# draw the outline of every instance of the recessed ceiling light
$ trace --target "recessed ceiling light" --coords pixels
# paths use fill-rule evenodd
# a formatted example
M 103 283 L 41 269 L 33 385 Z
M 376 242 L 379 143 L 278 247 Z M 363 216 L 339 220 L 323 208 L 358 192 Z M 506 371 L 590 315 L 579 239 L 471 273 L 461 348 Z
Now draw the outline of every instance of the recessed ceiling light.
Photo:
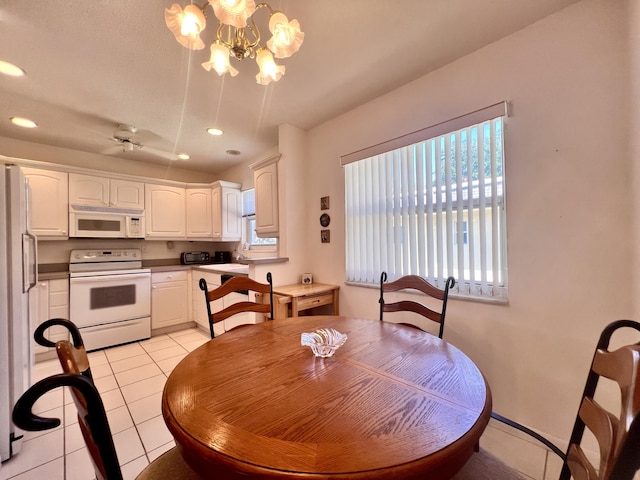
M 219 136 L 223 134 L 223 131 L 217 128 L 208 128 L 207 131 L 210 135 L 217 136 Z
M 20 77 L 25 75 L 25 71 L 19 67 L 8 62 L 0 60 L 0 73 L 7 75 L 16 77 Z
M 234 150 L 230 149 L 231 150 L 226 150 L 226 153 L 229 155 L 239 155 L 242 153 L 238 150 Z
M 190 155 L 189 155 L 185 153 L 181 153 L 177 155 L 180 160 L 186 160 L 190 159 Z
M 11 116 L 10 121 L 16 125 L 25 128 L 33 128 L 37 127 L 37 124 L 31 120 L 26 118 L 20 117 L 12 117 Z

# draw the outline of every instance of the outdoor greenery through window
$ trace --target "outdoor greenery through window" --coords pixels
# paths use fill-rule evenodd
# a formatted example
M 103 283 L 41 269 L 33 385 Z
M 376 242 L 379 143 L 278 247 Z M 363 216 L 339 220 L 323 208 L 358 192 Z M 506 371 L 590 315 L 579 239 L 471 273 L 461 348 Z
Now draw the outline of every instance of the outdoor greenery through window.
M 348 283 L 378 285 L 381 271 L 387 271 L 389 281 L 410 274 L 420 275 L 442 289 L 447 276 L 454 276 L 457 284 L 453 291 L 462 295 L 507 300 L 506 228 L 503 137 L 506 104 L 500 104 L 374 147 L 343 158 L 345 173 L 346 231 L 346 273 Z M 376 154 L 363 158 L 357 158 L 372 152 Z M 404 144 L 409 139 L 412 143 Z

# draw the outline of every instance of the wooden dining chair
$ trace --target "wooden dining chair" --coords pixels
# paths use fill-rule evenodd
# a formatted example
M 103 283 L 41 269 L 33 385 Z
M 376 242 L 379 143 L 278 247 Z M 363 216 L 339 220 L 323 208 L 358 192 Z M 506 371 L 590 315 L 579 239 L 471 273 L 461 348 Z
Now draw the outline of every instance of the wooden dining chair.
M 93 378 L 90 367 L 87 354 L 81 334 L 77 326 L 72 322 L 66 319 L 58 318 L 53 318 L 43 322 L 35 329 L 34 336 L 34 340 L 40 345 L 46 347 L 55 348 L 57 344 L 46 337 L 46 331 L 50 328 L 58 326 L 63 327 L 68 331 L 72 341 L 71 355 L 78 369 L 82 375 L 86 376 L 93 381 Z M 63 368 L 64 371 L 68 371 L 72 367 Z M 58 358 L 61 362 L 64 360 Z
M 268 320 L 273 320 L 273 293 L 272 276 L 270 272 L 266 275 L 267 283 L 264 284 L 245 276 L 235 276 L 219 287 L 209 291 L 205 278 L 199 279 L 199 287 L 204 293 L 210 328 L 211 339 L 215 338 L 214 329 L 214 325 L 219 322 L 239 313 L 248 312 L 264 313 L 269 315 Z M 216 311 L 212 307 L 212 303 L 236 291 L 244 291 L 258 293 L 264 295 L 269 294 L 269 303 L 262 303 L 255 301 L 243 301 L 235 303 Z
M 632 480 L 635 474 L 640 468 L 640 342 L 624 346 L 610 351 L 609 346 L 612 335 L 617 331 L 624 328 L 630 328 L 640 332 L 640 323 L 629 320 L 619 320 L 608 325 L 603 331 L 597 344 L 566 453 L 555 447 L 550 449 L 559 456 L 563 462 L 559 480 Z M 524 477 L 484 450 L 472 455 L 470 460 L 454 478 L 454 480 L 519 479 Z M 611 412 L 594 400 L 600 378 L 608 379 L 617 383 L 620 391 L 621 407 L 618 412 Z M 597 441 L 599 449 L 599 462 L 593 465 L 581 444 L 586 427 Z M 549 446 L 550 442 L 545 439 L 544 444 Z M 541 440 L 537 433 L 536 439 Z
M 455 284 L 454 277 L 448 277 L 445 282 L 445 286 L 442 290 L 432 285 L 422 277 L 415 275 L 410 275 L 404 276 L 392 282 L 387 282 L 387 272 L 382 272 L 380 280 L 380 321 L 383 321 L 383 316 L 384 312 L 412 312 L 420 315 L 439 324 L 439 338 L 443 338 L 446 310 L 449 291 Z M 384 294 L 409 289 L 416 290 L 436 299 L 441 301 L 439 310 L 433 309 L 426 305 L 416 301 L 404 300 L 390 303 L 385 301 Z M 416 327 L 413 323 L 408 325 Z
M 28 431 L 40 431 L 55 428 L 61 424 L 60 419 L 39 417 L 32 412 L 33 406 L 38 399 L 48 392 L 59 387 L 68 386 L 78 412 L 78 422 L 98 480 L 123 480 L 111 432 L 102 400 L 91 378 L 81 372 L 81 366 L 88 365 L 88 359 L 84 348 L 78 348 L 67 340 L 60 340 L 54 344 L 64 373 L 51 376 L 39 381 L 29 388 L 16 403 L 13 410 L 13 421 L 18 427 Z M 156 480 L 165 479 L 196 480 L 200 478 L 183 459 L 178 449 L 173 447 L 148 465 L 136 478 L 140 480 Z

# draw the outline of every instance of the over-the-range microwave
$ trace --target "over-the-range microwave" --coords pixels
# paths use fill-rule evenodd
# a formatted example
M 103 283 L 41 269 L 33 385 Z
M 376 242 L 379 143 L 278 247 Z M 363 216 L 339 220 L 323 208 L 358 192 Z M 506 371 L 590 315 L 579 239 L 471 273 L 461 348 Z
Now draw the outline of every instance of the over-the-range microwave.
M 83 205 L 69 205 L 69 225 L 70 237 L 97 238 L 144 238 L 145 227 L 144 214 L 144 210 L 134 210 L 118 208 L 87 206 Z

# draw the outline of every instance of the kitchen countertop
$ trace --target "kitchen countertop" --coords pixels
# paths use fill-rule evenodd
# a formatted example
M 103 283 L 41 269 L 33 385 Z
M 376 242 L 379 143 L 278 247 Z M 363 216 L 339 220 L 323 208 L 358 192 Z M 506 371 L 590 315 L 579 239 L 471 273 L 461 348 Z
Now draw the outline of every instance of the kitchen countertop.
M 232 273 L 242 275 L 248 275 L 249 271 L 248 265 L 246 265 L 235 263 L 231 263 L 229 264 L 222 264 L 200 265 L 193 265 L 194 269 L 199 270 L 203 270 L 218 273 Z
M 191 265 L 184 265 L 173 260 L 149 260 L 143 262 L 143 268 L 149 268 L 152 273 L 157 272 L 184 270 L 201 270 L 218 273 L 232 273 L 240 275 L 248 275 L 249 266 L 237 263 L 199 265 L 195 264 Z M 47 280 L 69 278 L 68 264 L 63 264 L 40 264 L 38 267 L 38 279 L 43 281 Z

